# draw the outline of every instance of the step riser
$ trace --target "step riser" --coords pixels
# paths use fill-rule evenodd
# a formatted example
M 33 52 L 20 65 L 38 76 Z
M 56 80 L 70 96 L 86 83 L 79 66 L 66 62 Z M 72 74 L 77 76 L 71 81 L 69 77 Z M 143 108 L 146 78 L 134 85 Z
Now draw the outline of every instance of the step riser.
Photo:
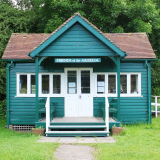
M 89 126 L 83 126 L 81 125 L 82 126 L 78 125 L 80 126 L 75 125 L 77 126 L 74 126 L 70 125 L 72 126 L 68 125 L 64 126 L 63 124 L 63 126 L 61 125 L 59 126 L 50 126 L 47 128 L 52 129 L 103 129 L 108 128 L 104 125 L 94 126 L 87 125 Z
M 60 133 L 56 134 L 50 133 L 52 134 L 45 134 L 49 137 L 69 137 L 82 136 L 80 137 L 84 136 L 87 137 L 91 136 L 95 137 L 93 136 L 99 137 L 97 136 L 101 137 L 105 137 L 110 133 Z
M 63 127 L 65 128 L 59 127 L 49 127 L 49 129 L 106 129 L 106 127 L 75 127 L 77 128 L 70 126 L 72 127 L 66 127 L 68 128 Z
M 54 122 L 51 122 L 50 125 L 55 125 L 53 126 L 58 125 L 77 125 L 75 126 L 80 125 L 85 125 L 83 126 L 91 125 L 89 126 L 94 125 L 94 126 L 97 125 L 105 125 L 105 122 L 104 122 L 98 123 L 100 122 L 94 123 L 96 122 L 92 123 L 94 122 L 90 123 L 87 123 L 83 122 L 85 123 L 80 122 L 82 123 L 78 123 L 70 122 L 72 123 L 68 122 L 64 123 L 65 122 L 56 122 L 58 123 Z

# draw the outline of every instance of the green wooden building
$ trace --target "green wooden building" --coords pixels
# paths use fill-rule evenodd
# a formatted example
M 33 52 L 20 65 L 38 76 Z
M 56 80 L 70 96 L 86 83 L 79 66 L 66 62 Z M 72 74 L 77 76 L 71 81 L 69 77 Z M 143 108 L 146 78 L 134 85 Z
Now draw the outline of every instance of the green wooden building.
M 114 125 L 119 126 L 120 124 L 151 123 L 151 63 L 156 57 L 146 34 L 144 33 L 104 33 L 77 12 L 75 14 L 54 31 L 50 34 L 34 34 L 14 33 L 12 34 L 2 58 L 2 60 L 7 62 L 7 125 L 13 128 L 24 128 L 27 126 L 41 126 L 46 127 L 46 136 L 108 136 L 109 130 Z

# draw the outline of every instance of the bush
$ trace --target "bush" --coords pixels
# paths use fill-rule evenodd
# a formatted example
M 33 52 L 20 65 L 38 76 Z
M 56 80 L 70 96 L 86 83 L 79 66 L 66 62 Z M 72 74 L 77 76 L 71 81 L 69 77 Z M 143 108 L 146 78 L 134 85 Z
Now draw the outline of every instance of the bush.
M 7 102 L 6 104 L 6 99 L 1 101 L 0 102 L 0 118 L 2 116 L 6 116 L 6 108 Z

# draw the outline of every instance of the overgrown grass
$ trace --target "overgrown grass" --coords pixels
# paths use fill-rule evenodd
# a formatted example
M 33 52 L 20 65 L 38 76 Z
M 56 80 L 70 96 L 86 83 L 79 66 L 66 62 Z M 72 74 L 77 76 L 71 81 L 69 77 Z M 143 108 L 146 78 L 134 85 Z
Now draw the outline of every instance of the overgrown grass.
M 97 149 L 96 158 L 99 160 L 148 160 L 159 160 L 160 158 L 160 117 L 156 118 L 158 119 L 153 118 L 152 120 L 152 124 L 150 125 L 145 124 L 131 125 L 122 126 L 125 127 L 125 131 L 120 135 L 118 136 L 114 136 L 115 139 L 117 143 L 111 144 L 100 144 L 92 145 Z
M 54 155 L 54 152 L 59 145 L 60 144 L 54 143 L 39 143 L 35 142 L 41 137 L 39 136 L 32 135 L 29 133 L 20 133 L 14 132 L 4 128 L 5 124 L 5 120 L 0 119 L 0 159 L 3 160 L 38 160 L 53 159 Z

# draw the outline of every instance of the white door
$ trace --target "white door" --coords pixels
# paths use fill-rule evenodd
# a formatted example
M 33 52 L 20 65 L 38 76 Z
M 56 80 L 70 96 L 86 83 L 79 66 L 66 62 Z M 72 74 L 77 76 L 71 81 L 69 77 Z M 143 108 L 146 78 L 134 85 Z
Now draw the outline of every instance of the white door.
M 85 68 L 81 69 L 79 68 L 75 68 L 73 69 L 65 69 L 66 77 L 65 81 L 66 83 L 65 87 L 66 85 L 65 108 L 65 116 L 68 117 L 92 117 L 93 115 L 93 97 L 92 93 L 93 89 L 92 76 L 92 69 Z

